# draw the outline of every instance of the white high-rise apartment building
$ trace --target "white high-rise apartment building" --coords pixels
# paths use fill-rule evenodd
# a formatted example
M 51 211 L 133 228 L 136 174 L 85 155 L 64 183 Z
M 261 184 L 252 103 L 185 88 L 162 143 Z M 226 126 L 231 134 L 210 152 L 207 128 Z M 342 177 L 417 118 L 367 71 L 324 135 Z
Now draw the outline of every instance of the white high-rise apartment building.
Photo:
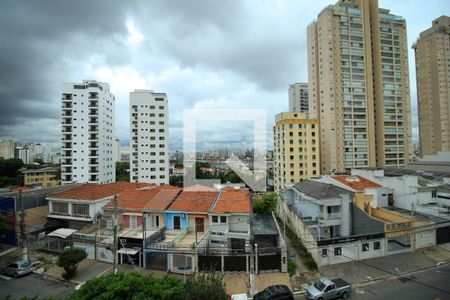
M 83 183 L 104 183 L 115 182 L 114 139 L 114 117 L 115 97 L 111 93 L 108 84 L 90 80 L 84 80 L 81 84 L 75 83 L 68 83 L 63 85 L 62 100 L 62 135 L 61 158 L 61 178 L 62 184 L 74 182 Z
M 147 182 L 160 185 L 165 184 L 169 184 L 169 160 L 168 137 L 168 101 L 165 93 L 156 93 L 150 90 L 136 90 L 130 93 L 130 134 L 131 138 L 130 145 L 130 182 Z
M 308 114 L 308 110 L 309 106 L 308 103 L 309 99 L 308 94 L 308 83 L 295 83 L 289 85 L 289 91 L 288 89 L 289 99 L 289 111 L 292 112 L 302 112 Z

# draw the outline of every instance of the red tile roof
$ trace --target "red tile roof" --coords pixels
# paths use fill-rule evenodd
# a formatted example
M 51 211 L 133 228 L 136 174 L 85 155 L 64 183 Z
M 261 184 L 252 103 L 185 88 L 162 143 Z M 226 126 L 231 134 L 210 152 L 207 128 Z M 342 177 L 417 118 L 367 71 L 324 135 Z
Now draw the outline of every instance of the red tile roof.
M 184 191 L 180 193 L 180 194 L 171 206 L 166 210 L 175 211 L 200 212 L 205 212 L 205 213 L 209 211 L 218 193 L 217 191 L 211 192 L 213 191 Z
M 117 195 L 125 190 L 132 189 L 155 186 L 153 184 L 145 183 L 138 183 L 120 182 L 115 183 L 105 184 L 87 184 L 68 190 L 47 196 L 50 198 L 68 199 L 89 200 L 97 200 L 115 195 Z
M 361 176 L 337 175 L 339 176 L 331 176 L 331 178 L 347 186 L 353 190 L 358 192 L 362 192 L 366 188 L 375 188 L 382 187 L 382 186 Z
M 14 192 L 21 191 L 31 190 L 33 188 L 27 187 L 15 187 L 17 188 L 12 188 L 11 187 L 10 192 Z
M 230 190 L 222 191 L 215 206 L 214 207 L 211 212 L 214 213 L 250 213 L 250 199 L 248 190 L 244 189 L 238 190 Z
M 178 193 L 180 190 L 173 186 L 163 185 L 165 186 L 161 186 L 151 187 L 147 189 L 131 189 L 123 191 L 117 198 L 117 207 L 125 210 L 140 211 L 144 209 L 147 210 L 164 210 L 168 206 Z M 114 206 L 113 201 L 111 201 L 105 206 L 111 208 Z

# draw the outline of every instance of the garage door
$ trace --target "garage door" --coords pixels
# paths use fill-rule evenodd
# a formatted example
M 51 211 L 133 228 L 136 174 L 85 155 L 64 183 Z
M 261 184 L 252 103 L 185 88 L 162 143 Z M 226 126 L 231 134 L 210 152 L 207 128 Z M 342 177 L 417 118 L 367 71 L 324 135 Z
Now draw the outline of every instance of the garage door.
M 420 232 L 416 233 L 416 249 L 424 248 L 426 247 L 430 247 L 436 245 L 436 234 L 434 230 L 432 230 L 428 231 Z

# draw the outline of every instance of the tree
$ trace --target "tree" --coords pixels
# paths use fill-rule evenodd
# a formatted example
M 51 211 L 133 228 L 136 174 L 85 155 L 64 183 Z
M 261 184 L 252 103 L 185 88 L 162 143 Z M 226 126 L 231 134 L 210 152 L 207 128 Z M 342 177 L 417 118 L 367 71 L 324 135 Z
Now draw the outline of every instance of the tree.
M 6 159 L 0 158 L 0 187 L 4 187 L 18 184 L 19 171 L 24 165 L 23 161 L 19 159 Z
M 129 182 L 130 180 L 130 175 L 129 173 L 130 165 L 128 161 L 119 161 L 121 162 L 116 162 L 116 181 L 125 181 Z
M 68 279 L 70 279 L 74 277 L 79 263 L 87 257 L 87 254 L 85 250 L 80 248 L 73 248 L 65 250 L 59 255 L 57 264 L 65 270 L 65 274 L 63 274 L 63 278 Z
M 277 194 L 272 192 L 271 192 L 269 193 L 265 193 L 262 198 L 262 199 L 254 201 L 253 204 L 253 213 L 269 214 L 274 211 L 276 210 Z
M 211 272 L 207 273 L 202 273 L 193 278 L 189 279 L 186 283 L 186 299 L 193 300 L 205 300 L 212 299 L 225 300 L 227 299 L 227 295 L 223 281 L 223 275 Z
M 171 175 L 169 178 L 169 184 L 175 186 L 179 187 L 183 187 L 183 180 L 184 176 L 182 175 Z

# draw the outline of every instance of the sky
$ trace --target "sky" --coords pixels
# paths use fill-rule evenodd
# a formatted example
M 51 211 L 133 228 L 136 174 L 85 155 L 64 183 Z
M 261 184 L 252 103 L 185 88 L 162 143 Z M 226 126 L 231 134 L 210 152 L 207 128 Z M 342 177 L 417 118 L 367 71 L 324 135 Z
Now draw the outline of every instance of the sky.
M 0 139 L 12 139 L 23 142 L 60 142 L 61 83 L 92 79 L 109 83 L 116 100 L 116 135 L 125 147 L 129 142 L 129 92 L 135 89 L 150 89 L 168 94 L 170 150 L 183 150 L 183 110 L 195 108 L 254 108 L 267 110 L 267 135 L 270 148 L 275 113 L 288 110 L 288 87 L 291 82 L 307 82 L 306 28 L 322 9 L 335 1 L 273 0 L 186 1 L 182 0 L 162 1 L 59 1 L 34 1 L 0 0 Z M 442 15 L 450 15 L 449 0 L 428 0 L 426 6 L 411 0 L 380 0 L 378 5 L 406 19 L 409 45 L 416 40 L 420 32 L 430 27 L 433 20 Z M 209 148 L 229 147 L 233 148 L 250 147 L 249 125 L 231 121 L 199 126 L 200 147 Z M 414 53 L 409 47 L 409 60 L 413 132 L 414 140 L 418 137 Z

